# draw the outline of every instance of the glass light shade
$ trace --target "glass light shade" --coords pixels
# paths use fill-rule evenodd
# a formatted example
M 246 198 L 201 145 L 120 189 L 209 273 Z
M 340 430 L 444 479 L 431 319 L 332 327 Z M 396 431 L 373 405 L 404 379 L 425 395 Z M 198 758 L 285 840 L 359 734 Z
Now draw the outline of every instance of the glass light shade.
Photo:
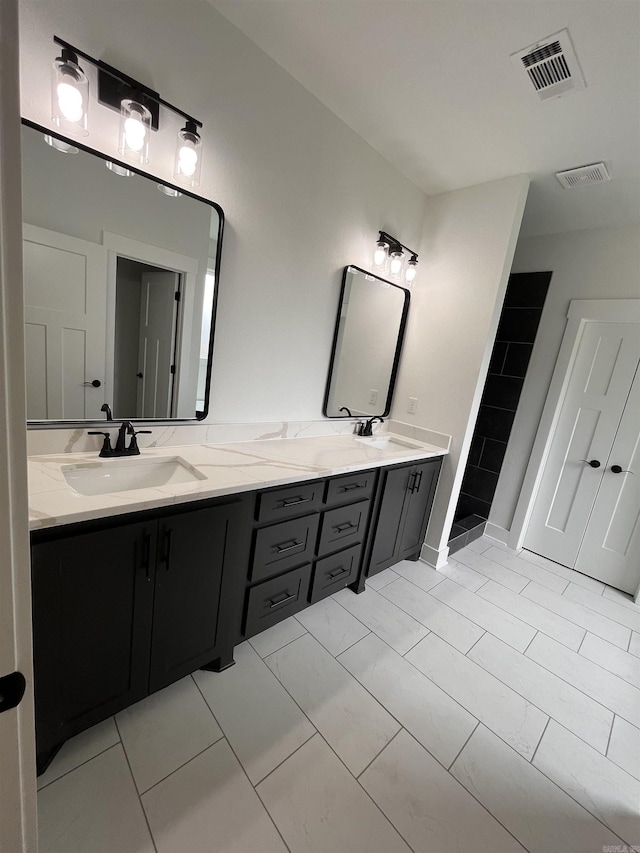
M 389 274 L 394 278 L 400 278 L 403 270 L 403 253 L 401 249 L 396 249 L 390 253 Z
M 55 59 L 52 68 L 51 110 L 52 122 L 62 131 L 78 136 L 88 136 L 88 117 L 89 85 L 87 77 L 77 63 L 77 56 L 65 48 L 62 52 L 62 56 Z
M 178 132 L 174 168 L 174 178 L 189 187 L 197 187 L 200 182 L 202 159 L 202 141 L 197 131 L 195 122 L 187 121 L 186 125 Z
M 65 153 L 75 154 L 79 152 L 78 148 L 57 138 L 47 134 L 43 137 L 46 144 L 58 151 Z
M 176 189 L 162 184 L 158 184 L 158 190 L 167 196 L 173 198 L 182 197 L 182 193 Z
M 148 163 L 149 141 L 151 130 L 151 113 L 146 107 L 132 99 L 126 99 L 121 102 L 120 139 L 118 150 L 125 157 L 133 162 L 144 164 Z
M 375 270 L 384 270 L 386 266 L 388 255 L 387 256 L 388 244 L 380 239 L 376 244 L 373 255 L 373 265 Z
M 417 274 L 417 264 L 418 262 L 416 257 L 412 256 L 407 263 L 405 271 L 405 280 L 408 286 L 411 286 L 415 279 Z
M 114 173 L 119 176 L 130 177 L 135 175 L 136 173 L 119 164 L 115 163 L 111 161 L 106 161 L 105 165 L 108 169 Z

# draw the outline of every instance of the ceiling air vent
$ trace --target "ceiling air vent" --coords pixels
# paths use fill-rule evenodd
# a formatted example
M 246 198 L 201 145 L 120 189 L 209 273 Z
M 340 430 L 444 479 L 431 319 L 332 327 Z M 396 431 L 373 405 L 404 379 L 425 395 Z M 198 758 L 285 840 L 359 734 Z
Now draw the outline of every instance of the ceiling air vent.
M 563 187 L 569 189 L 580 186 L 609 181 L 611 177 L 604 163 L 600 162 L 556 173 L 556 177 Z
M 511 55 L 512 60 L 523 76 L 524 74 L 540 99 L 546 99 L 559 96 L 574 90 L 583 89 L 586 85 L 567 28 Z

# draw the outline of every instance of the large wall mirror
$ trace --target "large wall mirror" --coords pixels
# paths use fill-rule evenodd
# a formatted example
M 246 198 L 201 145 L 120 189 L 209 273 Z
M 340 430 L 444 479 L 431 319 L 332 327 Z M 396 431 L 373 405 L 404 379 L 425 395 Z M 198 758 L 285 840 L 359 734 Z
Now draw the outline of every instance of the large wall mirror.
M 208 411 L 216 301 L 224 218 L 221 207 L 112 161 L 74 143 L 71 151 L 58 150 L 45 142 L 46 130 L 24 121 L 22 131 L 24 274 L 27 389 L 27 414 L 30 426 L 51 426 L 104 419 L 103 404 L 108 403 L 115 419 L 148 420 L 202 419 Z M 70 147 L 54 137 L 49 139 L 63 149 Z
M 394 385 L 400 356 L 410 299 L 409 291 L 357 267 L 348 266 L 344 272 L 326 393 L 323 410 L 326 417 L 345 417 L 345 407 L 355 416 L 387 416 L 390 411 Z

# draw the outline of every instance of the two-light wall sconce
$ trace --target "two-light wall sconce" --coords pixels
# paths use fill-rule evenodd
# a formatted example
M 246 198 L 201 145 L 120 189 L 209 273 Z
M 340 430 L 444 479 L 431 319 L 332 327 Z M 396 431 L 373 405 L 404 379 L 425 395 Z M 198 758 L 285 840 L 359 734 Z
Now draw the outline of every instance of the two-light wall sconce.
M 54 60 L 52 72 L 51 109 L 52 121 L 61 132 L 75 136 L 88 136 L 89 80 L 79 62 L 80 56 L 97 69 L 97 102 L 119 112 L 120 120 L 117 150 L 125 159 L 137 164 L 148 164 L 151 132 L 159 129 L 161 106 L 182 117 L 186 122 L 177 135 L 173 174 L 175 179 L 188 188 L 199 186 L 202 161 L 202 141 L 198 130 L 203 124 L 183 111 L 163 100 L 158 93 L 103 62 L 94 58 L 54 35 L 54 42 L 62 47 L 61 55 Z M 60 151 L 71 151 L 74 147 L 50 136 L 47 141 Z M 135 174 L 117 163 L 106 163 L 118 175 Z
M 395 282 L 403 282 L 407 287 L 411 287 L 416 277 L 418 261 L 418 254 L 404 245 L 396 238 L 384 231 L 380 231 L 373 253 L 373 271 L 379 274 L 386 274 Z M 409 254 L 405 259 L 405 252 Z

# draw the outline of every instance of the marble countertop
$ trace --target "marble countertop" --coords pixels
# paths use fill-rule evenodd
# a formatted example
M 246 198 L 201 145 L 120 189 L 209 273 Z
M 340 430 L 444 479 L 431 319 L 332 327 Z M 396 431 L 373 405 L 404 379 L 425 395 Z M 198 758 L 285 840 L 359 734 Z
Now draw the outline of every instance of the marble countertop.
M 205 477 L 194 482 L 172 483 L 151 487 L 89 496 L 76 493 L 66 481 L 64 471 L 73 468 L 90 466 L 107 468 L 123 461 L 119 459 L 100 459 L 96 452 L 69 453 L 29 457 L 28 462 L 30 529 L 39 529 L 248 491 L 398 463 L 416 461 L 446 454 L 447 449 L 384 432 L 376 437 L 394 437 L 400 444 L 392 444 L 382 450 L 348 435 L 249 441 L 225 444 L 191 445 L 142 449 L 141 457 L 128 457 L 127 463 L 156 458 L 181 460 Z

